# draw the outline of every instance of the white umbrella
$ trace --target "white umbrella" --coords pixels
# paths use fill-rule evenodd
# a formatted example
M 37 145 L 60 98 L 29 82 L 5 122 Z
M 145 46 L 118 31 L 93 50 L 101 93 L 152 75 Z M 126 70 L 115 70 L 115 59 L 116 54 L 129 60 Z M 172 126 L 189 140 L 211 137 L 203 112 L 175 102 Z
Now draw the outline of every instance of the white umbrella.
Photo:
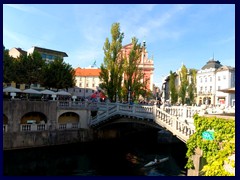
M 42 91 L 39 93 L 44 94 L 46 94 L 51 95 L 56 94 L 56 93 L 50 90 L 46 90 L 48 89 Z
M 26 90 L 22 91 L 23 93 L 36 94 L 40 94 L 42 93 L 38 91 L 33 89 L 24 89 Z
M 16 93 L 17 92 L 22 92 L 20 89 L 12 87 L 13 86 L 11 86 L 4 88 L 3 91 L 4 92 Z
M 65 91 L 61 91 L 57 92 L 54 94 L 59 95 L 66 95 L 71 96 L 71 94 Z

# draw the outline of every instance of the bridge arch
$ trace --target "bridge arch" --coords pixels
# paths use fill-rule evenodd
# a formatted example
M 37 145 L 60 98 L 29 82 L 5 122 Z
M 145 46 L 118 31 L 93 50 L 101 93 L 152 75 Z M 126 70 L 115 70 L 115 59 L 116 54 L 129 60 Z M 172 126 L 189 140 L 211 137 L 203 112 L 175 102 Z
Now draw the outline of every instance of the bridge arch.
M 99 129 L 101 129 L 105 127 L 117 124 L 124 124 L 122 123 L 129 124 L 134 124 L 144 126 L 148 126 L 150 128 L 154 128 L 160 130 L 164 129 L 159 125 L 155 123 L 154 123 L 153 119 L 149 119 L 139 118 L 132 116 L 116 114 L 114 115 L 109 117 L 102 121 L 98 124 L 95 125 L 97 126 L 92 126 L 92 128 Z
M 77 113 L 73 112 L 65 112 L 61 114 L 60 114 L 58 118 L 58 122 L 59 124 L 72 123 L 80 123 L 80 117 Z
M 46 124 L 47 122 L 47 116 L 41 112 L 36 112 L 32 111 L 34 112 L 29 112 L 23 115 L 21 119 L 20 120 L 20 124 L 29 124 L 33 123 L 38 124 Z

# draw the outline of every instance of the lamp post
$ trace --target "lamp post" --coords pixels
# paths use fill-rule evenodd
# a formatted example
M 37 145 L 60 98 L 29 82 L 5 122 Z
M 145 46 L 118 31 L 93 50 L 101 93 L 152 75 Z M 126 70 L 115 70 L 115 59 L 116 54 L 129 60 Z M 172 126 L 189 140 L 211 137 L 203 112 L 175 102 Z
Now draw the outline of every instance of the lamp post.
M 118 102 L 118 89 L 116 92 L 116 102 Z
M 130 102 L 131 96 L 130 98 L 131 94 L 130 86 L 129 85 L 128 92 L 128 100 L 129 104 Z

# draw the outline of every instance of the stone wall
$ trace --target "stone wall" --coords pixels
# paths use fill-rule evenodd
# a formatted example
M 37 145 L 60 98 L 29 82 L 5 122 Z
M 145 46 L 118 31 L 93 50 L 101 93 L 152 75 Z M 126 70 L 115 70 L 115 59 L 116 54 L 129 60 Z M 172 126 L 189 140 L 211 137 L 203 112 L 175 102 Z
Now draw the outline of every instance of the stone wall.
M 88 126 L 88 121 L 90 113 L 89 110 L 73 108 L 71 109 L 62 109 L 57 106 L 57 101 L 29 101 L 14 100 L 10 101 L 3 101 L 3 113 L 7 123 L 7 130 L 3 134 L 3 148 L 4 150 L 35 147 L 44 146 L 64 144 L 71 143 L 80 142 L 84 142 L 89 141 L 93 139 L 93 135 L 92 131 Z M 47 119 L 45 126 L 46 126 L 44 130 L 39 130 L 21 131 L 21 120 L 24 115 L 31 112 L 38 112 L 45 115 Z M 59 129 L 58 124 L 58 119 L 60 115 L 67 112 L 73 112 L 79 115 L 79 128 L 71 129 Z
M 60 131 L 56 130 L 52 131 L 29 132 L 9 132 L 4 134 L 3 139 L 3 144 L 4 150 L 20 149 L 24 148 L 28 148 L 44 146 L 56 145 L 74 143 L 81 142 L 85 142 L 93 140 L 93 134 L 91 130 L 87 129 L 79 129 L 77 130 L 68 130 Z

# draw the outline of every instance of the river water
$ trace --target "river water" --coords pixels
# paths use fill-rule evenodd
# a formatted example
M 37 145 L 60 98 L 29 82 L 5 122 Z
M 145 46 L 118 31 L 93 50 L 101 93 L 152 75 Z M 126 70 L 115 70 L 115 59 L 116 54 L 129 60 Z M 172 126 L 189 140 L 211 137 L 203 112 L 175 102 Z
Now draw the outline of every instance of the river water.
M 113 139 L 111 140 L 104 140 L 87 143 L 82 143 L 35 148 L 24 149 L 18 150 L 4 151 L 3 157 L 4 175 L 19 176 L 19 175 L 34 176 L 80 176 L 186 176 L 186 171 L 183 166 L 187 163 L 185 158 L 186 150 L 185 144 L 181 142 L 169 144 L 159 143 L 144 141 L 130 141 Z M 157 157 L 161 159 L 162 158 L 168 157 L 168 160 L 155 167 L 145 168 L 143 166 Z

